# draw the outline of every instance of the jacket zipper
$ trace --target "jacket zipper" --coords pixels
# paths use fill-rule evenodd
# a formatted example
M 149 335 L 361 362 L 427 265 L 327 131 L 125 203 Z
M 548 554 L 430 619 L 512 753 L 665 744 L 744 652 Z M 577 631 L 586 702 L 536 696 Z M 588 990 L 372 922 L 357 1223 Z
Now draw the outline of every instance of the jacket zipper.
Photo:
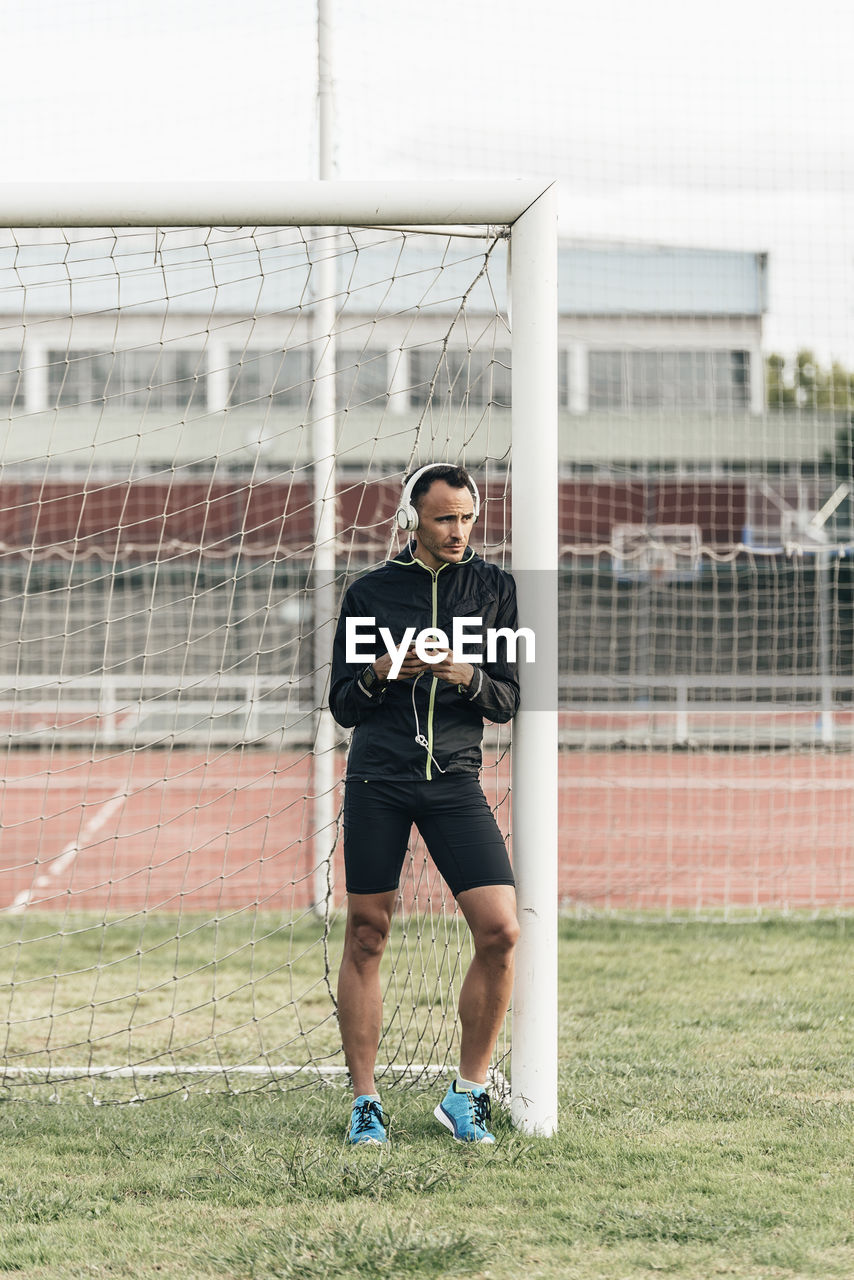
M 428 745 L 426 763 L 426 780 L 432 781 L 432 752 L 434 737 L 433 731 L 434 725 L 434 711 L 436 691 L 439 679 L 432 675 L 428 706 L 427 737 Z M 432 578 L 432 627 L 436 628 L 438 624 L 438 573 L 447 566 L 443 564 L 436 570 L 430 570 Z

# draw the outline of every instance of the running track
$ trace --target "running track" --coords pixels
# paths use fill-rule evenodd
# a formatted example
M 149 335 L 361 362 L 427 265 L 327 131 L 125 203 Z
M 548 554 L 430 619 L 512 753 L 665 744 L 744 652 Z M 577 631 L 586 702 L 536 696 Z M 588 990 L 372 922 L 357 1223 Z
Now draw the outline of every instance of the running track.
M 315 844 L 310 796 L 312 785 L 309 759 L 235 750 L 207 756 L 194 752 L 146 750 L 92 759 L 86 752 L 10 753 L 6 760 L 0 807 L 0 909 L 19 913 L 28 908 L 130 912 L 142 910 L 230 912 L 253 904 L 286 912 L 309 903 Z M 559 887 L 563 904 L 590 908 L 847 907 L 854 905 L 854 758 L 846 754 L 707 752 L 577 752 L 561 755 Z M 483 784 L 492 802 L 503 792 L 504 782 L 487 772 Z M 336 902 L 341 899 L 342 872 L 336 855 Z M 506 827 L 509 804 L 499 805 L 499 820 Z

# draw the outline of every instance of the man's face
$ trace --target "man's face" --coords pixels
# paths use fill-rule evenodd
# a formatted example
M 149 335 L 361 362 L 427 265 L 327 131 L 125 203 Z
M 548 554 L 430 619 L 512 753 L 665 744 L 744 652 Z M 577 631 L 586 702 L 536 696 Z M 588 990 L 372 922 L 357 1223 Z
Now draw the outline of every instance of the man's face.
M 458 563 L 462 558 L 468 545 L 474 522 L 474 500 L 468 487 L 454 488 L 441 478 L 433 481 L 429 489 L 418 501 L 419 526 L 415 534 L 416 556 L 434 570 L 446 563 Z

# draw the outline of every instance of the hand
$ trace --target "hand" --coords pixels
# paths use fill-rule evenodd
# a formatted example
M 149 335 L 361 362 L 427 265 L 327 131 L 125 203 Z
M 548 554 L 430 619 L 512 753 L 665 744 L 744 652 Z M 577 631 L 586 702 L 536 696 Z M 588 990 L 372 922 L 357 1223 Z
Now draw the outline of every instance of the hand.
M 419 657 L 412 646 L 405 655 L 396 679 L 409 679 L 414 678 L 426 672 L 450 684 L 461 685 L 466 688 L 470 685 L 474 675 L 474 668 L 470 663 L 455 663 L 451 655 L 437 663 L 428 663 Z M 379 679 L 383 681 L 389 679 L 392 662 L 391 656 L 385 653 L 372 664 Z
M 428 663 L 419 658 L 413 646 L 408 652 L 401 669 L 400 676 L 404 678 L 409 675 L 418 675 L 426 672 L 447 683 L 468 688 L 474 676 L 474 667 L 468 663 L 454 661 L 453 657 L 450 653 L 439 662 Z
M 410 648 L 405 655 L 396 679 L 406 679 L 416 677 L 429 668 L 429 664 L 420 659 L 415 652 L 414 648 Z M 384 654 L 372 664 L 379 679 L 385 681 L 391 678 L 390 673 L 392 665 L 391 655 Z
M 468 688 L 474 676 L 474 668 L 471 664 L 463 662 L 455 662 L 451 654 L 439 663 L 433 664 L 432 673 L 439 679 L 451 684 Z

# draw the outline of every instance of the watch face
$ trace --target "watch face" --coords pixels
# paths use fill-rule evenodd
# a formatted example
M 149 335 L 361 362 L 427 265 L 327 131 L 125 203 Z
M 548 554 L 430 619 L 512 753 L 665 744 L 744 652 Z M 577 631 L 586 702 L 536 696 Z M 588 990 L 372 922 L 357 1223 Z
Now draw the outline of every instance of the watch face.
M 369 691 L 377 682 L 377 676 L 372 666 L 368 665 L 364 670 L 362 674 L 362 682 Z

